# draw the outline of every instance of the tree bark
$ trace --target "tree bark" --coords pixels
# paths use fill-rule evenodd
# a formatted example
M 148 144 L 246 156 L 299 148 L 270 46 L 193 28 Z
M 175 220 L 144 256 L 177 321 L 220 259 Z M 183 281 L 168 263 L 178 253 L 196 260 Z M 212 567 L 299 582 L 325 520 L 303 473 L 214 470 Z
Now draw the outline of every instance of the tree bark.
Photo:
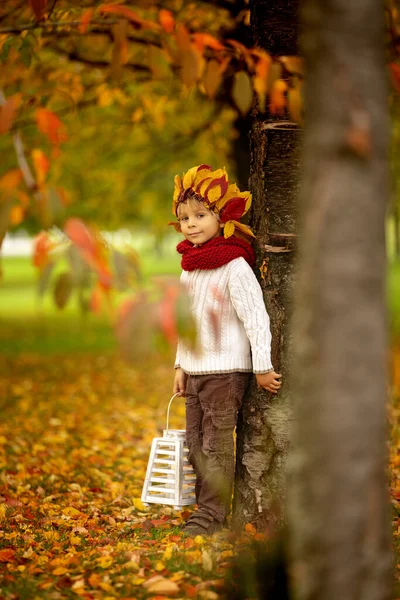
M 260 280 L 267 309 L 271 319 L 272 343 L 272 360 L 275 370 L 282 373 L 284 383 L 279 394 L 274 396 L 258 390 L 254 378 L 245 398 L 238 422 L 236 480 L 233 513 L 235 526 L 241 527 L 250 521 L 260 530 L 270 525 L 280 524 L 284 520 L 285 484 L 285 465 L 288 448 L 290 413 L 289 391 L 286 384 L 290 351 L 289 321 L 292 301 L 293 265 L 296 243 L 296 212 L 295 208 L 298 184 L 300 131 L 296 125 L 287 120 L 259 114 L 255 112 L 251 140 L 250 188 L 254 195 L 250 223 L 256 235 L 257 273 L 263 270 L 263 276 Z M 298 2 L 286 0 L 254 0 L 250 3 L 254 43 L 275 55 L 293 55 L 298 53 Z
M 383 45 L 383 5 L 375 0 L 307 0 L 304 12 L 304 54 L 307 62 L 304 174 L 300 204 L 302 213 L 300 235 L 301 242 L 293 324 L 294 340 L 294 364 L 292 382 L 294 393 L 293 446 L 290 465 L 288 501 L 294 581 L 299 600 L 382 600 L 390 597 L 391 575 L 389 515 L 385 473 L 386 459 L 386 345 L 385 280 L 386 261 L 384 229 L 387 199 L 387 94 Z

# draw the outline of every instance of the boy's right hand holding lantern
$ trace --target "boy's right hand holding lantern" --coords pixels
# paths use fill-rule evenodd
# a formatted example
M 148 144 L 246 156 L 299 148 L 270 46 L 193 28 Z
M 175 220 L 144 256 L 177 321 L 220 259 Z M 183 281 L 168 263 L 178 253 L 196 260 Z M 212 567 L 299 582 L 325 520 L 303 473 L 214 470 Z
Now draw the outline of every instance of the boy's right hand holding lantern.
M 175 374 L 173 388 L 173 394 L 177 394 L 179 396 L 184 396 L 186 387 L 187 375 L 181 368 L 176 368 L 175 370 Z
M 263 374 L 256 374 L 256 377 L 258 386 L 263 388 L 271 393 L 276 394 L 280 388 L 283 383 L 279 380 L 282 378 L 282 374 L 277 374 L 275 371 L 271 371 Z

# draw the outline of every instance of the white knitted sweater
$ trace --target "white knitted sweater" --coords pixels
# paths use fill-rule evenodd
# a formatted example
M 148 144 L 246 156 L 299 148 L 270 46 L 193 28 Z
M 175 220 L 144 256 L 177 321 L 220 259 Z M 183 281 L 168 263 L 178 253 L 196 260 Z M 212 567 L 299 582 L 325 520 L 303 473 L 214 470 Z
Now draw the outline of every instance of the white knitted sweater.
M 192 303 L 192 309 L 199 335 L 201 352 L 196 353 L 188 349 L 181 340 L 178 345 L 175 368 L 181 367 L 187 374 L 203 374 L 229 372 L 245 372 L 264 373 L 272 369 L 271 358 L 271 338 L 269 318 L 266 311 L 260 286 L 251 268 L 243 257 L 239 257 L 216 269 L 206 270 L 182 271 L 181 282 L 187 287 Z M 220 340 L 216 339 L 215 330 L 212 325 L 213 320 L 217 323 L 220 331 Z

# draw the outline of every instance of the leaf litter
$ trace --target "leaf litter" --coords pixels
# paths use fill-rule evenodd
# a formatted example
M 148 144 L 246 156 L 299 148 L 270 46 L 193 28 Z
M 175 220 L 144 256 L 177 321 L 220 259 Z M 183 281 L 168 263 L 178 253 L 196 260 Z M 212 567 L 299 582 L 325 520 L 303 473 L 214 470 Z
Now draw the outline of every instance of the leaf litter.
M 133 368 L 116 357 L 80 355 L 52 358 L 33 354 L 22 354 L 17 357 L 1 359 L 0 368 L 0 407 L 3 415 L 0 424 L 0 597 L 9 600 L 28 598 L 53 599 L 66 598 L 103 599 L 192 598 L 215 599 L 224 597 L 224 582 L 238 548 L 248 545 L 259 535 L 250 527 L 238 538 L 234 549 L 232 536 L 219 534 L 208 539 L 183 537 L 180 528 L 190 514 L 190 509 L 178 511 L 166 506 L 143 507 L 140 497 L 152 440 L 163 432 L 172 379 L 170 366 L 160 362 L 157 366 L 141 365 Z M 170 420 L 173 428 L 184 428 L 184 402 L 178 403 Z

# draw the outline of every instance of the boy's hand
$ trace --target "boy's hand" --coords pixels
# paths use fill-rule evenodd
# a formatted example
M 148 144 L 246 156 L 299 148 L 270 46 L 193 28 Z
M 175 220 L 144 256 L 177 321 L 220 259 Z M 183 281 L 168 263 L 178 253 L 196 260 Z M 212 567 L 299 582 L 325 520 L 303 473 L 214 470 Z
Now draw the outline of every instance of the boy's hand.
M 178 394 L 178 396 L 184 396 L 185 394 L 185 390 L 187 378 L 187 374 L 180 368 L 179 368 L 175 370 L 175 374 L 173 388 L 173 394 Z
M 258 385 L 271 393 L 276 394 L 280 388 L 282 384 L 280 380 L 282 377 L 282 375 L 278 374 L 274 371 L 264 374 L 256 374 L 256 377 Z

